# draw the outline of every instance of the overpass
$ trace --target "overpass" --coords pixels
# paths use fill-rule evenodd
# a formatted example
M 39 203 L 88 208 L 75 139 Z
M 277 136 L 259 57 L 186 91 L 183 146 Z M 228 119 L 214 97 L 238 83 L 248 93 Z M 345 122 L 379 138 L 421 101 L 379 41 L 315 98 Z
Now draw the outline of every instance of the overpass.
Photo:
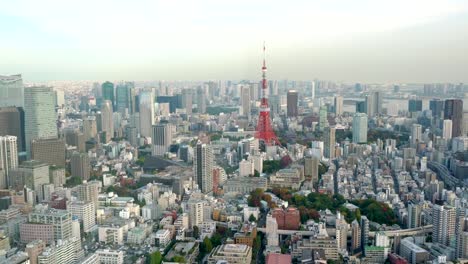
M 393 237 L 398 236 L 403 237 L 419 235 L 424 235 L 428 233 L 432 232 L 432 225 L 426 225 L 426 226 L 415 228 L 407 229 L 393 230 L 373 232 L 375 231 L 369 232 L 369 237 L 374 237 L 376 233 L 382 233 L 389 237 Z M 315 231 L 301 230 L 286 230 L 278 229 L 277 231 L 278 235 L 293 235 L 295 234 L 305 236 L 311 236 L 315 234 Z M 333 235 L 335 234 L 335 228 L 327 228 L 328 234 Z M 257 231 L 265 233 L 267 228 L 257 228 Z

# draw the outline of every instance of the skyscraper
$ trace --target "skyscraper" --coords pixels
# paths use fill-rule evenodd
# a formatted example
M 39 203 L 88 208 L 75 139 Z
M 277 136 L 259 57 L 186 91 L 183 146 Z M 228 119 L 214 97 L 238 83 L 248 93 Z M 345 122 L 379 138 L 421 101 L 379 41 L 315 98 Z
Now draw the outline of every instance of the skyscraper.
M 463 101 L 460 99 L 450 99 L 445 101 L 444 112 L 444 119 L 448 119 L 452 120 L 452 136 L 453 138 L 458 137 L 462 135 L 463 123 Z
M 85 153 L 74 152 L 71 157 L 71 175 L 75 177 L 79 177 L 83 180 L 89 180 L 91 167 L 90 164 L 90 160 L 87 154 Z
M 327 107 L 324 105 L 320 107 L 319 114 L 319 130 L 322 131 L 329 126 L 328 118 L 328 114 Z
M 437 119 L 443 117 L 444 105 L 444 101 L 443 101 L 439 99 L 432 99 L 429 103 L 429 107 L 432 113 L 432 116 Z
M 203 87 L 199 86 L 197 89 L 197 105 L 198 113 L 202 114 L 206 113 L 206 100 L 205 89 L 204 91 Z
M 242 111 L 242 115 L 249 117 L 250 117 L 251 111 L 251 98 L 250 87 L 248 86 L 242 86 L 241 89 L 241 101 Z
M 4 136 L 9 135 L 17 137 L 17 143 L 18 151 L 25 151 L 25 139 L 24 134 L 25 132 L 24 113 L 23 109 L 20 107 L 0 107 L 0 136 Z
M 51 87 L 40 86 L 42 87 L 31 87 L 25 88 L 24 94 L 25 94 L 24 98 L 25 106 L 24 110 L 25 114 L 25 136 L 26 150 L 30 156 L 31 155 L 30 150 L 32 140 L 40 138 L 57 138 L 57 124 L 56 126 L 57 115 L 55 111 L 54 92 Z
M 171 130 L 172 125 L 168 123 L 161 123 L 159 124 L 153 125 L 152 142 L 153 143 L 152 148 L 152 155 L 155 156 L 161 156 L 165 154 L 165 153 L 169 151 L 169 148 L 172 142 L 172 128 Z
M 108 81 L 106 81 L 101 85 L 102 91 L 102 102 L 106 101 L 104 100 L 108 100 L 110 101 L 113 108 L 112 108 L 113 110 L 115 105 L 114 90 L 114 84 Z
M 114 136 L 113 114 L 113 109 L 111 100 L 104 100 L 101 106 L 101 117 L 102 131 L 105 132 L 105 136 L 104 143 L 106 143 L 110 141 Z
M 439 243 L 448 246 L 450 246 L 453 239 L 455 239 L 456 214 L 455 208 L 447 206 L 443 206 L 435 204 L 433 207 L 432 212 L 433 223 L 432 240 L 435 243 Z
M 23 100 L 24 98 L 24 88 L 21 73 L 16 75 L 6 76 L 0 75 L 0 107 L 14 106 L 18 107 L 22 107 L 24 104 Z
M 131 82 L 125 82 L 127 83 L 122 83 L 117 85 L 116 90 L 116 111 L 117 111 L 123 115 L 128 111 L 129 115 L 130 114 L 134 113 L 134 96 L 135 98 L 134 89 L 134 84 Z
M 186 112 L 187 116 L 193 115 L 192 114 L 192 90 L 190 89 L 183 89 L 182 94 L 182 108 L 184 108 Z
M 333 159 L 335 158 L 335 147 L 336 141 L 335 137 L 336 131 L 335 127 L 328 127 L 325 129 L 324 138 L 324 155 L 326 158 Z
M 287 94 L 287 116 L 290 117 L 297 117 L 298 115 L 298 92 L 295 90 L 289 90 Z
M 448 119 L 447 119 L 443 121 L 443 126 L 442 135 L 443 139 L 450 140 L 452 137 L 452 120 Z
M 422 111 L 422 100 L 418 99 L 410 99 L 408 102 L 408 112 L 418 112 Z
M 334 99 L 334 107 L 335 115 L 338 116 L 343 114 L 343 97 L 341 96 L 336 96 Z
M 367 217 L 365 216 L 361 216 L 360 224 L 361 230 L 361 249 L 365 257 L 365 247 L 368 246 L 369 240 L 369 221 Z
M 353 118 L 352 128 L 353 136 L 353 143 L 358 143 L 356 144 L 363 143 L 367 143 L 367 142 L 368 120 L 367 115 L 363 113 L 356 113 Z
M 65 167 L 66 157 L 66 147 L 65 142 L 63 138 L 53 138 L 51 139 L 36 139 L 32 140 L 31 145 L 31 157 L 32 159 L 46 163 L 50 165 L 54 165 L 62 167 Z
M 83 120 L 83 132 L 85 140 L 86 141 L 90 140 L 91 139 L 97 139 L 97 127 L 96 116 L 89 116 Z
M 412 146 L 417 146 L 421 141 L 422 143 L 422 126 L 419 124 L 413 124 L 411 130 L 411 142 Z
M 378 114 L 381 114 L 382 110 L 382 102 L 383 104 L 381 93 L 377 91 L 373 91 L 375 92 L 372 92 L 366 96 L 366 109 L 368 117 L 372 117 Z
M 408 205 L 408 215 L 407 228 L 415 228 L 420 226 L 421 224 L 421 215 L 422 209 L 420 204 L 410 203 Z
M 195 149 L 194 154 L 194 160 L 193 164 L 195 179 L 199 187 L 203 193 L 206 193 L 212 191 L 212 177 L 213 159 L 213 155 L 212 146 L 198 142 Z
M 0 136 L 0 189 L 5 189 L 9 187 L 8 180 L 10 170 L 17 168 L 18 164 L 17 140 L 16 136 Z
M 144 92 L 140 94 L 139 99 L 140 123 L 140 135 L 143 137 L 151 137 L 152 135 L 152 127 L 154 123 L 154 100 L 153 93 L 151 92 Z
M 34 160 L 29 161 L 25 161 L 14 170 L 10 170 L 9 177 L 9 185 L 17 190 L 21 190 L 26 187 L 36 192 L 36 197 L 43 197 L 42 192 L 42 185 L 50 183 L 49 170 L 49 165 L 45 163 Z

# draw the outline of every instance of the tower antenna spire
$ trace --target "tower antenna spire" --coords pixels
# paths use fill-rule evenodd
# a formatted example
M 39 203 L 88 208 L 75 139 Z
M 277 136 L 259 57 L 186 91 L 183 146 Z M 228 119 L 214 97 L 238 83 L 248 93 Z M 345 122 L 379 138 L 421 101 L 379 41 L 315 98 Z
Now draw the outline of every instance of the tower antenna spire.
M 266 145 L 281 145 L 272 127 L 270 116 L 270 109 L 268 105 L 268 101 L 267 94 L 268 85 L 266 75 L 267 70 L 266 63 L 266 59 L 265 52 L 266 54 L 265 40 L 263 46 L 263 60 L 262 71 L 261 92 L 262 96 L 261 100 L 258 123 L 256 130 L 255 137 L 260 140 Z

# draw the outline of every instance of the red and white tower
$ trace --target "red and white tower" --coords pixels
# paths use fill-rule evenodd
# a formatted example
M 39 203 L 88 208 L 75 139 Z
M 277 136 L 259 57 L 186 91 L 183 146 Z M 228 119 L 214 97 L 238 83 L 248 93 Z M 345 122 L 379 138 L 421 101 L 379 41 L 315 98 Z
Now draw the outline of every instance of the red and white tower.
M 268 85 L 267 81 L 266 76 L 267 69 L 265 59 L 265 44 L 263 47 L 263 51 L 264 59 L 263 57 L 262 76 L 262 95 L 258 122 L 256 130 L 255 137 L 261 141 L 263 141 L 265 145 L 281 145 L 271 125 L 270 113 L 270 109 L 268 105 L 267 92 Z

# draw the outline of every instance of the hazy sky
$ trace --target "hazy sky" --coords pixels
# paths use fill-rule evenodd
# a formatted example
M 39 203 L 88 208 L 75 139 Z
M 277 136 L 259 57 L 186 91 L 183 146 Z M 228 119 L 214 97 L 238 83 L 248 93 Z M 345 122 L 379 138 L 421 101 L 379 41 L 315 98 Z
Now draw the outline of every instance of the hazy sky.
M 107 80 L 156 80 L 255 79 L 260 78 L 262 42 L 266 40 L 269 78 L 310 79 L 314 78 L 356 82 L 468 82 L 468 0 L 306 0 L 302 1 L 242 0 L 164 0 L 82 0 L 78 1 L 48 0 L 15 0 L 2 2 L 0 6 L 0 74 L 23 73 L 25 81 L 54 80 Z

